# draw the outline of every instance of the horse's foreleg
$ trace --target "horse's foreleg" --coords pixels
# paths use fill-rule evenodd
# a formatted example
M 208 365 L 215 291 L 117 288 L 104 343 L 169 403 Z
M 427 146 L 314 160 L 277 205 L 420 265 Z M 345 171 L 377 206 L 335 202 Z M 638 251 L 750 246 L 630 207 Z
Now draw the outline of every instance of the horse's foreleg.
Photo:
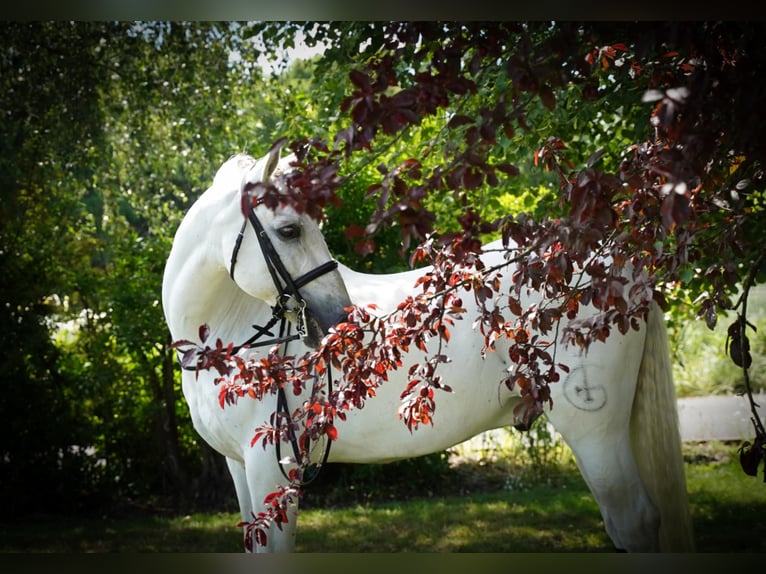
M 245 473 L 250 496 L 251 508 L 256 515 L 260 512 L 266 510 L 264 500 L 270 493 L 274 492 L 286 482 L 279 469 L 273 449 L 256 446 L 248 451 L 245 456 Z M 282 524 L 281 528 L 272 523 L 266 532 L 267 542 L 265 546 L 257 545 L 254 540 L 253 550 L 257 553 L 293 552 L 295 547 L 298 506 L 297 503 L 290 505 L 287 512 L 287 522 Z M 254 518 L 250 515 L 243 519 L 249 522 Z
M 247 481 L 244 463 L 226 456 L 226 462 L 228 466 L 230 474 L 233 480 L 238 501 L 241 516 L 243 521 L 250 520 L 252 507 L 250 493 Z

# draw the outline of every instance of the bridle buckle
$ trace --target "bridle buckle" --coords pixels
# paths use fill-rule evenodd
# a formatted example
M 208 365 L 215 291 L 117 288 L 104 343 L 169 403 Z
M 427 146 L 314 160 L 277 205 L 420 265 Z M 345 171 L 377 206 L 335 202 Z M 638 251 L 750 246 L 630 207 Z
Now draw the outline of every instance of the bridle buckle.
M 275 312 L 275 316 L 292 315 L 296 330 L 296 334 L 302 341 L 307 335 L 307 326 L 306 311 L 307 303 L 303 298 L 290 293 L 283 293 L 280 297 Z M 293 305 L 290 304 L 292 301 Z

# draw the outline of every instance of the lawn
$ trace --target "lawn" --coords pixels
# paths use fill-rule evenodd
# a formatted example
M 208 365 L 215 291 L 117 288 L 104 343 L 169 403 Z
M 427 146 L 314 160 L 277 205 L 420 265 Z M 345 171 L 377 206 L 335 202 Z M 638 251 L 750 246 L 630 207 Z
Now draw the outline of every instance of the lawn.
M 401 501 L 379 502 L 331 508 L 312 507 L 301 512 L 296 550 L 311 553 L 338 552 L 386 553 L 391 552 L 614 552 L 604 531 L 598 509 L 579 475 L 569 464 L 557 470 L 552 485 L 531 486 L 532 482 L 506 481 L 505 486 L 476 490 L 465 496 L 435 496 Z M 94 552 L 205 552 L 236 553 L 241 551 L 238 516 L 232 513 L 180 515 L 89 518 L 37 517 L 0 525 L 0 551 L 77 553 Z M 687 478 L 698 552 L 766 552 L 766 485 L 761 478 L 744 476 L 736 460 L 736 445 L 720 446 L 713 450 L 709 447 L 687 456 Z M 470 472 L 503 472 L 473 462 Z

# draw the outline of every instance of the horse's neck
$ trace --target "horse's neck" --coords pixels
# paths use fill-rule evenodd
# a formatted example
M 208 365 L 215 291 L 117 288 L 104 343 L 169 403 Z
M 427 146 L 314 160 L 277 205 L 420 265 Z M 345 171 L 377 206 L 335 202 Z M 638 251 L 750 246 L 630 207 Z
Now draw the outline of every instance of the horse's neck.
M 186 333 L 193 336 L 193 340 L 197 340 L 200 325 L 207 325 L 210 330 L 208 344 L 212 345 L 218 338 L 225 344 L 241 345 L 252 335 L 252 325 L 266 323 L 271 316 L 270 307 L 261 301 L 253 298 L 241 291 L 226 272 L 218 274 L 217 278 L 204 287 L 204 292 L 194 287 L 183 294 L 182 301 L 186 300 L 186 305 L 189 310 L 184 317 L 182 330 Z
M 226 344 L 231 342 L 238 346 L 250 336 L 253 324 L 267 321 L 271 314 L 268 305 L 244 293 L 231 278 L 222 258 L 220 240 L 214 215 L 217 210 L 201 202 L 192 208 L 179 228 L 166 267 L 163 289 L 163 297 L 167 321 L 174 340 L 184 339 L 199 342 L 199 327 L 206 324 L 210 329 L 208 344 L 213 344 L 218 337 Z

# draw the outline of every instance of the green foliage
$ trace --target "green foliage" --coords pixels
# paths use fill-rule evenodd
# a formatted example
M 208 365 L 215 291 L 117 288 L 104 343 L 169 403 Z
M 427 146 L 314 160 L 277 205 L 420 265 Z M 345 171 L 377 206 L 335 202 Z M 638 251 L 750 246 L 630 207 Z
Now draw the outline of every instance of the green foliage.
M 736 319 L 733 313 L 721 314 L 715 329 L 709 329 L 702 318 L 692 322 L 687 319 L 691 303 L 678 292 L 671 310 L 667 315 L 673 357 L 674 377 L 678 397 L 721 394 L 740 394 L 745 391 L 742 370 L 734 364 L 726 351 L 727 327 Z M 753 363 L 749 371 L 751 384 L 754 391 L 766 391 L 766 288 L 759 286 L 752 291 L 750 304 L 749 321 L 757 330 L 750 330 L 750 340 Z
M 54 345 L 50 336 L 55 305 L 50 296 L 91 279 L 88 216 L 81 203 L 82 193 L 76 182 L 93 168 L 83 150 L 101 142 L 99 126 L 102 119 L 95 88 L 103 80 L 103 69 L 93 64 L 92 50 L 98 38 L 92 26 L 44 23 L 12 23 L 4 26 L 5 45 L 0 63 L 0 106 L 6 117 L 0 139 L 0 183 L 4 200 L 0 204 L 0 264 L 3 270 L 0 341 L 3 370 L 0 374 L 0 471 L 3 485 L 0 508 L 10 514 L 26 510 L 27 504 L 39 510 L 53 505 L 74 511 L 98 482 L 94 462 L 81 447 L 85 447 L 92 429 L 81 404 L 82 383 L 76 373 L 66 373 L 67 358 Z
M 3 150 L 0 171 L 4 188 L 0 252 L 7 281 L 3 283 L 4 365 L 0 410 L 3 427 L 0 460 L 4 479 L 3 512 L 94 510 L 113 501 L 160 494 L 181 500 L 193 496 L 185 474 L 200 475 L 203 459 L 180 392 L 160 303 L 161 276 L 172 235 L 186 208 L 208 185 L 219 163 L 233 152 L 224 133 L 237 117 L 225 79 L 236 72 L 228 64 L 231 37 L 225 24 L 62 23 L 6 24 L 2 99 L 9 123 L 0 140 Z
M 400 243 L 401 236 L 397 228 L 390 227 L 381 230 L 375 237 L 376 245 L 374 251 L 370 253 L 359 251 L 356 246 L 360 235 L 353 236 L 346 232 L 350 229 L 359 228 L 359 234 L 363 233 L 362 227 L 374 210 L 374 203 L 366 198 L 367 190 L 377 179 L 370 166 L 362 166 L 347 180 L 340 192 L 344 204 L 340 207 L 329 206 L 326 212 L 327 221 L 323 227 L 323 233 L 330 250 L 343 263 L 358 271 L 372 273 L 389 273 L 409 269 L 407 260 L 402 254 Z
M 515 491 L 524 490 L 539 484 L 555 485 L 563 475 L 570 471 L 575 465 L 573 454 L 560 435 L 547 420 L 544 415 L 534 421 L 529 431 L 521 431 L 511 428 L 499 429 L 491 433 L 485 433 L 451 449 L 454 456 L 463 461 L 477 460 L 485 464 L 502 462 L 506 469 L 504 488 Z

